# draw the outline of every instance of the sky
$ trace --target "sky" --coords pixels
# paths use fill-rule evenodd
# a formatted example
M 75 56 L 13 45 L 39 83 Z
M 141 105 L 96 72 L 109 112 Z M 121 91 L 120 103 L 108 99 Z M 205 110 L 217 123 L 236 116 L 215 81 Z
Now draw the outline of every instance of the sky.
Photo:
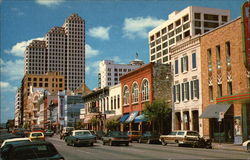
M 246 0 L 135 0 L 43 0 L 0 0 L 0 78 L 0 122 L 5 122 L 9 119 L 14 119 L 16 90 L 21 86 L 21 81 L 24 74 L 24 51 L 26 46 L 34 39 L 42 39 L 49 30 L 54 26 L 62 26 L 65 19 L 73 13 L 76 13 L 85 20 L 86 50 L 86 84 L 91 89 L 98 87 L 98 65 L 100 60 L 113 60 L 117 63 L 127 64 L 136 57 L 137 52 L 140 59 L 147 63 L 149 62 L 148 32 L 166 20 L 169 14 L 176 10 L 181 10 L 189 6 L 199 6 L 213 8 L 227 9 L 231 11 L 231 20 L 240 16 L 240 7 Z

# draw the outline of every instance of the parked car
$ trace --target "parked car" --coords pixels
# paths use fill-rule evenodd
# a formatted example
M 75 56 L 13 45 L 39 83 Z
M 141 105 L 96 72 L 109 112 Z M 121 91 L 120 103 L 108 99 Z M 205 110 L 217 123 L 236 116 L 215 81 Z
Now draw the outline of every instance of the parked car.
M 3 142 L 1 146 L 1 150 L 5 145 L 10 144 L 17 144 L 26 142 L 30 142 L 32 141 L 28 138 L 15 138 L 11 139 L 8 139 Z
M 74 129 L 74 127 L 63 127 L 63 129 L 60 133 L 60 139 L 64 139 L 67 135 L 68 137 L 71 131 L 72 132 Z
M 194 141 L 194 144 L 193 142 L 192 147 L 204 148 L 211 149 L 212 149 L 212 140 L 210 139 L 206 139 L 202 137 L 199 137 L 198 141 Z
M 67 145 L 70 145 L 74 146 L 78 145 L 85 144 L 92 146 L 93 146 L 93 145 L 96 140 L 95 141 L 96 137 L 97 136 L 95 136 L 88 130 L 76 130 L 72 131 L 70 135 L 66 137 L 65 136 L 65 141 Z
M 9 139 L 18 138 L 22 138 L 22 137 L 18 135 L 14 135 L 9 133 L 5 134 L 0 136 L 0 146 L 5 140 Z
M 34 127 L 36 128 L 33 128 L 32 127 L 31 132 L 43 132 L 44 134 L 44 129 L 39 127 Z
M 125 144 L 127 147 L 129 144 L 129 142 L 130 140 L 126 132 L 114 131 L 110 131 L 110 132 L 102 137 L 103 144 L 104 146 L 107 142 L 110 146 L 113 146 L 115 144 Z
M 98 130 L 100 131 L 96 131 L 97 140 L 98 138 L 100 141 L 105 134 L 102 130 Z
M 127 132 L 130 142 L 135 141 L 137 141 L 138 143 L 140 136 L 141 138 L 142 134 L 140 131 L 128 131 L 128 134 Z
M 154 143 L 160 143 L 159 139 L 160 135 L 157 133 L 149 131 L 148 131 L 143 134 L 142 135 L 139 139 L 139 143 L 145 142 L 149 144 Z
M 32 141 L 40 140 L 45 141 L 45 137 L 43 132 L 31 132 L 29 135 L 29 139 Z
M 54 131 L 47 129 L 46 129 L 44 133 L 45 136 L 50 136 L 51 138 L 54 134 Z
M 246 140 L 248 141 L 245 141 L 242 145 L 245 150 L 250 153 L 250 140 Z
M 199 139 L 200 136 L 198 132 L 194 131 L 189 131 L 181 130 L 179 131 L 173 131 L 168 135 L 161 135 L 159 140 L 161 141 L 162 145 L 173 144 L 174 144 L 174 143 L 179 145 L 179 146 L 183 144 L 195 145 Z
M 10 144 L 6 145 L 2 151 L 2 152 L 1 156 L 3 160 L 25 160 L 30 159 L 34 160 L 46 159 L 57 159 L 64 160 L 64 157 L 58 153 L 58 152 L 52 143 L 44 141 L 42 142 L 31 142 L 19 144 Z

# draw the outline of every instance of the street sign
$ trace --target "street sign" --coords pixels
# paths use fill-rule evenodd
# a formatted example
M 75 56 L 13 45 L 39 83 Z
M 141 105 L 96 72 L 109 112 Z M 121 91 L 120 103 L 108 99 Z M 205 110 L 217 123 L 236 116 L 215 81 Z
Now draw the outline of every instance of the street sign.
M 219 112 L 219 116 L 218 121 L 222 121 L 222 120 L 224 117 L 224 112 Z

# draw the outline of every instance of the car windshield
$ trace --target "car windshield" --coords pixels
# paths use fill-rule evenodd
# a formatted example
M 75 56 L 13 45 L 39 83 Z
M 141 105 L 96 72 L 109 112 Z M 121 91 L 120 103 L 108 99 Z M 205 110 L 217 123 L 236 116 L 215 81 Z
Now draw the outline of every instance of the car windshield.
M 184 132 L 178 132 L 177 135 L 184 135 Z
M 10 159 L 31 159 L 47 157 L 51 157 L 57 154 L 59 154 L 58 153 L 55 148 L 51 145 L 47 145 L 46 144 L 42 145 L 35 145 L 21 146 L 15 149 L 14 150 L 10 155 Z
M 41 133 L 32 133 L 32 136 L 36 137 L 37 136 L 43 136 L 43 134 Z
M 176 132 L 172 132 L 168 135 L 176 135 Z
M 77 136 L 90 135 L 91 135 L 90 132 L 84 131 L 80 131 L 82 132 L 75 132 L 76 137 Z
M 113 131 L 115 132 L 110 132 L 109 135 L 112 136 L 126 136 L 128 134 L 125 132 Z
M 41 131 L 43 129 L 41 128 L 33 128 L 33 131 Z

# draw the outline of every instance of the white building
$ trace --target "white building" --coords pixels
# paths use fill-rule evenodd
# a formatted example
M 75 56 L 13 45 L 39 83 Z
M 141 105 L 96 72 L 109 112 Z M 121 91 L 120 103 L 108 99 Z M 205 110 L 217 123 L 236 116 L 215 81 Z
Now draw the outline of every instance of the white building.
M 68 17 L 62 27 L 54 27 L 48 32 L 43 40 L 34 40 L 26 47 L 25 54 L 25 65 L 24 74 L 44 74 L 48 72 L 53 71 L 60 72 L 61 75 L 65 76 L 65 90 L 73 90 L 79 87 L 83 83 L 85 82 L 85 25 L 84 21 L 81 17 L 76 14 L 72 14 L 72 15 Z
M 18 88 L 16 93 L 15 102 L 15 122 L 14 122 L 15 124 L 13 125 L 18 126 L 21 124 L 21 113 L 22 115 L 21 110 L 21 95 L 22 91 L 21 88 Z
M 107 116 L 105 117 L 109 118 L 109 116 L 122 115 L 121 99 L 121 85 L 119 82 L 119 84 L 109 87 L 109 97 L 110 111 L 112 111 L 112 113 L 111 114 L 107 114 Z
M 119 83 L 119 78 L 123 75 L 139 67 L 145 63 L 141 60 L 135 59 L 135 60 L 130 62 L 130 64 L 114 64 L 114 61 L 110 60 L 104 60 L 99 63 L 99 67 L 98 84 L 99 82 L 98 86 L 99 88 L 103 88 L 107 86 L 111 86 L 115 85 Z
M 200 7 L 190 6 L 180 11 L 175 11 L 168 15 L 168 19 L 162 24 L 158 26 L 149 32 L 148 36 L 149 40 L 149 56 L 150 62 L 167 63 L 171 62 L 171 54 L 169 54 L 169 48 L 174 45 L 179 41 L 187 37 L 196 35 L 204 33 L 225 23 L 230 20 L 230 11 L 228 10 Z
M 194 37 L 188 37 L 179 42 L 174 46 L 170 48 L 170 52 L 172 56 L 173 62 L 172 66 L 173 70 L 174 79 L 173 80 L 173 97 L 174 103 L 172 121 L 173 124 L 172 127 L 173 130 L 194 130 L 200 132 L 201 135 L 203 135 L 202 130 L 203 132 L 202 125 L 202 119 L 199 119 L 200 114 L 201 116 L 202 111 L 201 82 L 200 45 L 200 39 L 198 35 Z

